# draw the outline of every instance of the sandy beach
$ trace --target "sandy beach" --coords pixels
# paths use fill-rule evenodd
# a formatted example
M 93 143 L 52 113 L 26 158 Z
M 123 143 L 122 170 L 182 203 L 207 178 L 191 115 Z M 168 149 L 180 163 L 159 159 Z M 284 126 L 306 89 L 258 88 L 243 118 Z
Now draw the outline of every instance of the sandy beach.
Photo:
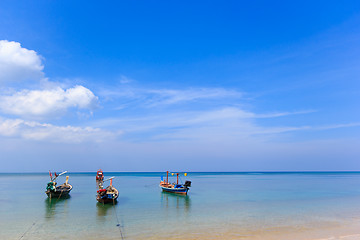
M 294 226 L 284 227 L 277 227 L 259 230 L 257 231 L 245 231 L 247 230 L 240 231 L 236 228 L 219 230 L 220 229 L 207 229 L 201 230 L 197 229 L 197 232 L 188 231 L 186 234 L 170 232 L 169 236 L 159 235 L 154 236 L 136 235 L 128 239 L 134 239 L 138 240 L 143 239 L 170 239 L 207 240 L 223 239 L 232 240 L 242 239 L 247 240 L 339 240 L 360 240 L 360 220 L 358 219 L 353 222 L 341 223 L 320 226 L 321 224 L 317 223 L 318 227 L 298 227 Z
M 152 235 L 142 234 L 137 234 L 127 235 L 124 232 L 123 239 L 142 240 L 142 239 L 159 240 L 166 240 L 164 239 L 177 240 L 183 239 L 192 240 L 218 240 L 222 239 L 227 240 L 360 240 L 360 221 L 358 220 L 353 223 L 343 223 L 343 225 L 326 226 L 310 228 L 300 227 L 274 228 L 264 229 L 257 231 L 240 231 L 237 229 L 223 229 L 223 231 L 215 230 L 210 228 L 208 229 L 196 229 L 196 232 L 186 228 L 186 233 L 173 231 L 169 229 L 166 235 L 163 230 L 160 230 L 161 233 Z M 84 234 L 84 239 L 94 240 L 105 236 L 102 234 L 98 234 Z M 120 233 L 110 237 L 106 237 L 105 240 L 113 240 L 121 238 Z M 71 237 L 68 239 L 77 239 Z

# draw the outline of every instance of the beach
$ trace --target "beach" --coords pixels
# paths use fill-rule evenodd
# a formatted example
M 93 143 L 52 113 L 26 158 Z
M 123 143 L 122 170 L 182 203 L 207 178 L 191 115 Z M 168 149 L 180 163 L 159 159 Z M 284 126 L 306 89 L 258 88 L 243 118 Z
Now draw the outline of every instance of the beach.
M 360 183 L 360 173 L 218 173 L 188 173 L 187 177 L 181 176 L 182 181 L 189 180 L 193 182 L 187 196 L 183 196 L 162 192 L 158 185 L 164 173 L 105 173 L 105 177 L 115 176 L 113 183 L 121 193 L 116 205 L 104 205 L 96 202 L 95 173 L 69 173 L 69 181 L 74 187 L 68 199 L 48 199 L 45 193 L 45 186 L 49 179 L 47 173 L 29 174 L 0 174 L 0 239 L 46 239 L 50 237 L 54 239 L 202 239 L 224 239 L 301 240 L 360 239 L 360 191 L 358 187 Z M 65 179 L 60 177 L 58 183 Z

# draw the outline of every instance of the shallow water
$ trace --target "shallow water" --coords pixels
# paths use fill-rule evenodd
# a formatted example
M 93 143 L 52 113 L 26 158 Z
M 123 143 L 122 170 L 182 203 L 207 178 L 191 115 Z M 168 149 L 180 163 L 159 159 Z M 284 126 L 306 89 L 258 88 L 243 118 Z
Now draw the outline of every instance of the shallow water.
M 282 231 L 286 230 L 301 231 L 328 226 L 336 226 L 360 220 L 360 173 L 332 173 L 188 173 L 187 177 L 182 176 L 182 180 L 192 180 L 192 186 L 187 197 L 162 192 L 158 186 L 162 173 L 104 173 L 105 177 L 116 176 L 112 183 L 121 193 L 116 205 L 105 205 L 97 203 L 95 197 L 96 192 L 95 173 L 70 173 L 70 182 L 74 187 L 68 199 L 48 199 L 44 191 L 49 178 L 47 174 L 0 174 L 0 239 L 78 239 L 82 238 L 93 239 L 99 238 L 116 239 L 137 239 L 194 238 L 223 239 L 230 235 L 235 239 L 249 238 L 268 231 Z M 59 177 L 59 185 L 64 181 L 66 177 Z

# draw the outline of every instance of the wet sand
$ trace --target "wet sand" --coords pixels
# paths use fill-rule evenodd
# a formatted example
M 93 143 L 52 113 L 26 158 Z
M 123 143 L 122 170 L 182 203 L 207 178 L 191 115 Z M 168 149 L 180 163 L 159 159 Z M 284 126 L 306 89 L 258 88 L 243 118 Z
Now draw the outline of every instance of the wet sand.
M 132 236 L 127 239 L 134 239 L 138 240 L 143 239 L 154 239 L 162 240 L 169 239 L 173 240 L 177 239 L 198 240 L 207 240 L 222 239 L 235 240 L 239 239 L 250 240 L 334 240 L 338 239 L 345 240 L 360 240 L 360 220 L 354 220 L 354 222 L 348 222 L 327 224 L 316 223 L 316 227 L 291 226 L 285 227 L 276 227 L 253 231 L 240 230 L 235 228 L 223 229 L 222 230 L 216 229 L 206 229 L 195 231 L 184 229 L 184 233 L 177 233 L 169 230 L 167 235 L 152 235 L 154 236 L 138 235 Z

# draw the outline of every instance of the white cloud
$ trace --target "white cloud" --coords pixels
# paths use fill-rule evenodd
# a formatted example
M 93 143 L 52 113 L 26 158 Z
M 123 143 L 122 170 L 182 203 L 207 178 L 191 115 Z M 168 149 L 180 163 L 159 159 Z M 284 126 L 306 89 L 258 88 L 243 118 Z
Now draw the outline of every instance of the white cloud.
M 98 106 L 98 98 L 88 89 L 82 86 L 77 86 L 65 90 L 59 87 L 46 90 L 23 90 L 8 96 L 0 96 L 0 110 L 7 114 L 29 117 L 39 117 L 50 116 L 54 114 L 58 115 L 64 112 L 69 108 L 75 108 L 93 110 Z
M 17 42 L 4 40 L 0 40 L 0 83 L 5 82 L 17 82 L 25 80 L 37 80 L 42 79 L 44 75 L 42 71 L 44 67 L 42 63 L 41 58 L 35 51 L 31 50 L 21 47 L 21 44 Z
M 64 126 L 57 126 L 50 124 L 42 123 L 31 121 L 26 121 L 19 119 L 6 119 L 0 118 L 0 136 L 20 138 L 24 139 L 41 141 L 45 141 L 70 143 L 93 142 L 101 142 L 109 140 L 113 140 L 117 134 L 99 129 L 99 128 L 84 127 Z

